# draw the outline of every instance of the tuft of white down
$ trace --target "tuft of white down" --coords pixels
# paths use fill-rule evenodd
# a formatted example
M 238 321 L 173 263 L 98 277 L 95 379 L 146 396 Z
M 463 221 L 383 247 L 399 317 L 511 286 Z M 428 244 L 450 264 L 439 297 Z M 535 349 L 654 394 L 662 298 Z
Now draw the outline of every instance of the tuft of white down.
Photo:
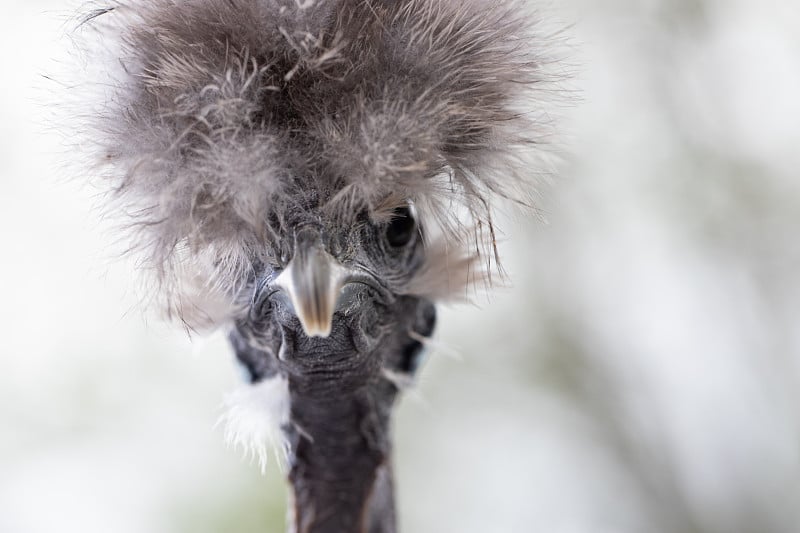
M 289 421 L 289 399 L 288 382 L 285 378 L 277 376 L 252 385 L 243 385 L 225 396 L 223 403 L 224 412 L 217 423 L 225 425 L 224 434 L 226 442 L 235 449 L 241 449 L 251 461 L 257 459 L 263 474 L 268 462 L 268 452 L 270 448 L 274 451 L 280 465 L 284 459 L 287 448 L 283 428 Z

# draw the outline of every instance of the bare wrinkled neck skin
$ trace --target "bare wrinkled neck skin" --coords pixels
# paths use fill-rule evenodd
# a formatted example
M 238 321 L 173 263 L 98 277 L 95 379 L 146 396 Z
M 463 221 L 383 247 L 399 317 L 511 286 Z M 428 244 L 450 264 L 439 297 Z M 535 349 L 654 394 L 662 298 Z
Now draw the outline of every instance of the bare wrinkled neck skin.
M 393 533 L 397 530 L 394 505 L 391 460 L 391 414 L 398 391 L 398 380 L 413 377 L 423 346 L 419 339 L 431 335 L 435 325 L 435 307 L 422 298 L 400 296 L 392 302 L 362 306 L 360 311 L 336 312 L 331 333 L 327 338 L 306 336 L 296 319 L 276 302 L 267 321 L 241 321 L 231 334 L 231 341 L 240 362 L 246 366 L 254 383 L 281 375 L 289 381 L 290 419 L 284 430 L 288 442 L 290 463 L 289 479 L 292 488 L 291 533 Z M 369 298 L 369 290 L 364 288 L 364 299 Z

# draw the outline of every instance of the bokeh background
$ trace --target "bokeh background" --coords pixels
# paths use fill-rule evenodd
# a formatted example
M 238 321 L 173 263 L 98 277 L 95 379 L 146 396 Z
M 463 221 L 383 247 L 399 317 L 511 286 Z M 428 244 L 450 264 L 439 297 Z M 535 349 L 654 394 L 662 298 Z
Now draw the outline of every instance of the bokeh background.
M 548 11 L 572 24 L 569 70 L 577 73 L 564 90 L 580 89 L 580 97 L 564 109 L 565 161 L 540 207 L 547 221 L 507 213 L 501 250 L 512 285 L 470 305 L 442 309 L 438 339 L 445 348 L 431 353 L 417 389 L 403 399 L 396 417 L 396 458 L 401 522 L 405 532 L 516 533 L 756 533 L 800 531 L 800 101 L 800 8 L 795 0 L 554 0 Z M 62 47 L 64 2 L 56 0 L 5 2 L 0 27 L 0 243 L 0 533 L 256 533 L 283 531 L 286 494 L 275 462 L 262 475 L 257 466 L 225 446 L 217 420 L 224 394 L 239 382 L 223 337 L 193 338 L 138 309 L 130 266 L 108 260 L 103 230 L 92 207 L 96 192 L 60 178 L 57 139 L 49 134 L 38 88 L 49 61 Z

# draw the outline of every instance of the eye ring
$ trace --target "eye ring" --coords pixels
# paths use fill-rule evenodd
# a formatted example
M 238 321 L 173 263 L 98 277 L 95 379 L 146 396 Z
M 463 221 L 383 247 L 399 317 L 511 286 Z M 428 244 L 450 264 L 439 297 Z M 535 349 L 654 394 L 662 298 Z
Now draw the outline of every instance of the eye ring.
M 412 241 L 417 229 L 417 223 L 415 213 L 411 205 L 400 207 L 395 209 L 391 219 L 386 227 L 385 234 L 385 238 L 390 247 L 395 248 L 401 248 L 408 245 Z

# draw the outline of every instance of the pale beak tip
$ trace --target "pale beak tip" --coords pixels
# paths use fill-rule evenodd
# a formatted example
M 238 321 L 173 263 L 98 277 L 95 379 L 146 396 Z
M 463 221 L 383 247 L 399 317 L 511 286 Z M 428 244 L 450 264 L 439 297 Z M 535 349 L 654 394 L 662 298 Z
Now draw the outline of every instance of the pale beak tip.
M 326 338 L 330 335 L 332 328 L 332 324 L 329 322 L 326 324 L 316 322 L 314 323 L 308 324 L 301 320 L 301 324 L 304 331 L 307 336 L 311 338 L 316 337 L 322 338 Z

